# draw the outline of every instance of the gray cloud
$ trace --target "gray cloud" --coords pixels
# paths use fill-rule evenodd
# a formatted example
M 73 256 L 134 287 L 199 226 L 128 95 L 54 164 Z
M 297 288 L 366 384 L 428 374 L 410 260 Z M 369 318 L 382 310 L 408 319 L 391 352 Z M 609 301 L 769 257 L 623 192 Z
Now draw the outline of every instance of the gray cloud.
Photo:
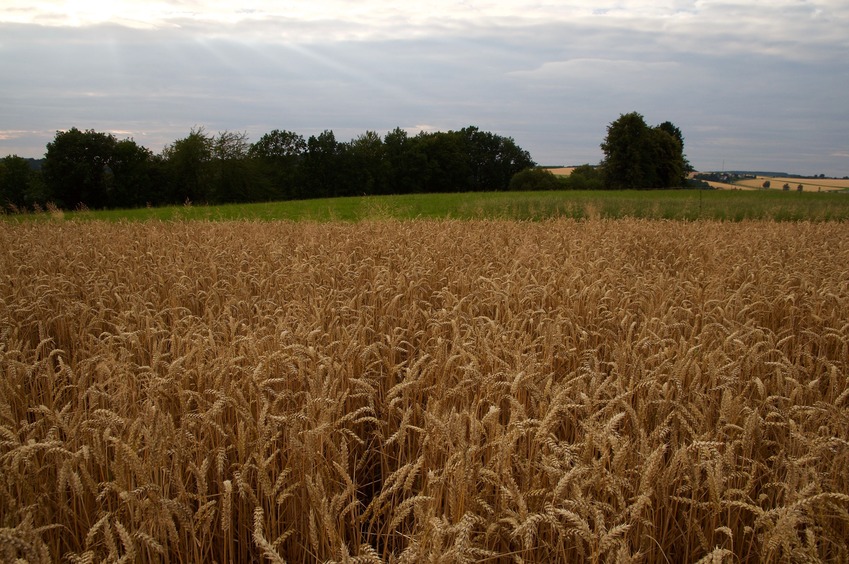
M 513 137 L 544 165 L 598 162 L 606 125 L 623 113 L 639 110 L 651 124 L 671 120 L 684 131 L 688 156 L 698 168 L 753 168 L 849 175 L 849 110 L 843 98 L 849 89 L 849 39 L 845 35 L 849 9 L 839 2 L 666 2 L 662 4 L 630 1 L 593 3 L 596 13 L 584 4 L 537 2 L 519 11 L 512 3 L 470 2 L 455 11 L 438 8 L 421 14 L 378 1 L 357 10 L 342 2 L 338 10 L 288 15 L 272 13 L 273 3 L 250 3 L 238 13 L 224 2 L 220 11 L 204 12 L 198 3 L 173 3 L 158 21 L 120 22 L 78 26 L 0 23 L 0 155 L 40 156 L 57 129 L 75 127 L 117 132 L 157 151 L 199 124 L 214 132 L 227 129 L 247 131 L 252 140 L 277 127 L 310 135 L 331 128 L 344 140 L 370 129 L 417 128 L 454 129 L 470 124 Z M 60 24 L 61 14 L 40 14 L 42 20 Z

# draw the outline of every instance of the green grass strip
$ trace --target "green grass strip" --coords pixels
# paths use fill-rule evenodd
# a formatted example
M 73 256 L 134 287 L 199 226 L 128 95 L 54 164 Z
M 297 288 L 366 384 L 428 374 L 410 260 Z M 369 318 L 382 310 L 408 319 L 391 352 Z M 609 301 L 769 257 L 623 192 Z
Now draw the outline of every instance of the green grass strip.
M 801 221 L 843 221 L 849 219 L 849 194 L 769 191 L 733 191 L 661 190 L 655 191 L 599 191 L 489 192 L 372 196 L 209 206 L 201 205 L 97 211 L 60 211 L 2 216 L 7 221 L 82 220 L 129 221 L 173 221 L 196 220 L 210 221 L 251 220 L 267 221 L 278 220 L 321 222 L 428 218 L 539 220 L 555 217 L 590 218 L 615 218 L 634 217 L 651 219 L 740 221 L 747 220 Z

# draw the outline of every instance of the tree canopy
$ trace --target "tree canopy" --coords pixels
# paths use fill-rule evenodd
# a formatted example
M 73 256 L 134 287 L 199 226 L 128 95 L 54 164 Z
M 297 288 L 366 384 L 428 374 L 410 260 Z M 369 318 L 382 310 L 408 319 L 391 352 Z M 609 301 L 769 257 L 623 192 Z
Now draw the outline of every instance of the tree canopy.
M 32 203 L 41 200 L 39 192 L 41 187 L 40 176 L 31 167 L 27 159 L 14 155 L 10 155 L 0 159 L 0 208 L 5 207 L 13 210 L 22 208 Z
M 420 133 L 412 137 L 399 127 L 383 136 L 369 130 L 347 142 L 338 140 L 331 129 L 306 139 L 295 132 L 274 129 L 252 144 L 245 133 L 228 131 L 211 134 L 201 127 L 191 129 L 186 137 L 175 140 L 158 155 L 128 139 L 119 141 L 112 134 L 74 128 L 57 132 L 53 141 L 48 144 L 43 166 L 46 191 L 44 198 L 65 207 L 86 206 L 92 208 L 131 207 L 191 202 L 202 203 L 242 202 L 393 193 L 506 190 L 514 174 L 535 164 L 527 151 L 520 148 L 514 140 L 470 126 L 457 131 Z M 21 205 L 21 180 L 7 180 L 20 176 L 20 163 L 7 159 L 0 168 L 0 205 Z
M 604 155 L 601 165 L 602 178 L 606 188 L 617 189 L 644 189 L 680 187 L 684 184 L 689 165 L 684 155 L 684 140 L 680 129 L 668 121 L 654 127 L 649 127 L 641 114 L 634 112 L 622 115 L 607 127 L 607 137 L 601 145 Z
M 274 129 L 252 143 L 245 132 L 224 131 L 213 134 L 197 126 L 156 154 L 131 139 L 117 140 L 113 134 L 74 128 L 58 132 L 47 147 L 40 172 L 26 160 L 12 155 L 0 160 L 0 206 L 11 210 L 53 202 L 63 207 L 118 208 L 188 203 L 248 202 L 345 196 L 506 190 L 609 189 L 642 189 L 682 187 L 691 168 L 684 154 L 684 137 L 680 129 L 668 120 L 651 128 L 637 111 L 622 115 L 607 127 L 607 135 L 601 145 L 604 157 L 599 166 L 583 165 L 575 168 L 568 177 L 533 169 L 535 162 L 513 139 L 470 126 L 455 131 L 410 133 L 398 127 L 383 135 L 368 130 L 347 142 L 338 140 L 332 129 L 306 138 L 293 131 Z
M 108 203 L 108 192 L 110 191 L 111 167 L 114 157 L 117 140 L 113 135 L 92 130 L 81 131 L 72 127 L 69 131 L 57 132 L 54 140 L 48 144 L 43 169 L 44 180 L 52 191 L 60 205 L 73 207 L 82 203 L 91 207 L 106 207 Z

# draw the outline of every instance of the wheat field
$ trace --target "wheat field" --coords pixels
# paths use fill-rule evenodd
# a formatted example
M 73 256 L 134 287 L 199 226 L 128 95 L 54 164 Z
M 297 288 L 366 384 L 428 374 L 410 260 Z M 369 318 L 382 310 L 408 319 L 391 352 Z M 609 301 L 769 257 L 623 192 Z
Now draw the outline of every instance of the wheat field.
M 834 191 L 844 191 L 849 189 L 849 179 L 823 178 L 775 177 L 763 176 L 758 176 L 753 179 L 745 179 L 737 181 L 733 186 L 752 189 L 762 189 L 764 181 L 770 181 L 770 190 L 782 190 L 785 183 L 789 186 L 789 191 L 796 191 L 799 185 L 803 186 L 803 191 L 823 192 Z
M 0 561 L 64 562 L 728 562 L 849 561 L 849 224 L 561 219 L 535 223 L 507 221 L 372 221 L 359 223 L 197 222 L 0 224 Z
M 547 168 L 546 170 L 550 171 L 553 174 L 559 176 L 569 176 L 577 167 L 572 166 L 570 167 L 559 167 Z

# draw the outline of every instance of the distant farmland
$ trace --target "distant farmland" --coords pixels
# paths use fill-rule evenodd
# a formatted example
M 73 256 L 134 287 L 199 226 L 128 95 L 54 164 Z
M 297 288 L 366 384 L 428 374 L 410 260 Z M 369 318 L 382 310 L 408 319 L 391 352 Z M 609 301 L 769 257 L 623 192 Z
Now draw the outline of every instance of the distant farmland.
M 849 189 L 849 179 L 833 179 L 778 177 L 770 177 L 760 176 L 754 179 L 749 179 L 738 182 L 739 185 L 748 187 L 761 188 L 765 181 L 770 181 L 770 189 L 775 189 L 782 190 L 785 183 L 788 184 L 791 190 L 796 190 L 801 183 L 804 191 L 823 191 L 844 190 Z
M 568 176 L 573 172 L 576 167 L 555 167 L 551 168 L 546 169 L 556 175 L 564 176 Z
M 733 184 L 726 184 L 711 182 L 711 185 L 723 189 L 763 189 L 763 185 L 765 181 L 770 181 L 770 190 L 783 190 L 783 185 L 788 184 L 791 191 L 796 191 L 800 183 L 803 187 L 803 191 L 812 192 L 844 191 L 849 189 L 849 179 L 779 177 L 757 176 L 756 178 L 740 180 Z

